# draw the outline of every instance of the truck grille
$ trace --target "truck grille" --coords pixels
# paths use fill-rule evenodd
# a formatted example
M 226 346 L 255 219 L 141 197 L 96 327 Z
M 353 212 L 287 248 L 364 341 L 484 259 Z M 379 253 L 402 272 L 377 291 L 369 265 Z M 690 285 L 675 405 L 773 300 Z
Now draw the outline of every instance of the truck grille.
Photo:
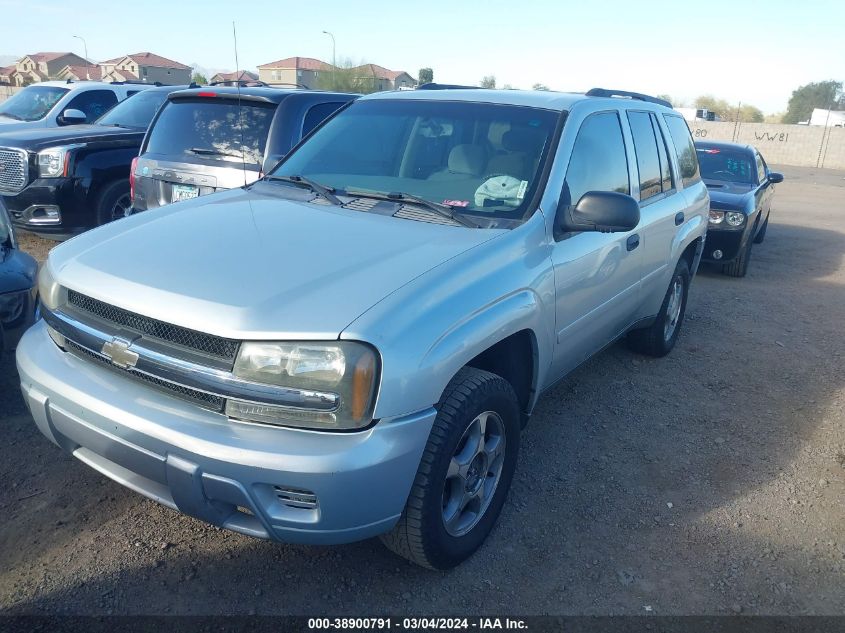
M 68 302 L 76 308 L 93 315 L 109 323 L 179 346 L 233 363 L 239 347 L 238 341 L 207 334 L 147 317 L 116 307 L 69 289 L 68 294 Z
M 28 165 L 26 152 L 22 150 L 9 148 L 0 148 L 0 191 L 14 193 L 18 192 L 26 186 L 28 179 Z

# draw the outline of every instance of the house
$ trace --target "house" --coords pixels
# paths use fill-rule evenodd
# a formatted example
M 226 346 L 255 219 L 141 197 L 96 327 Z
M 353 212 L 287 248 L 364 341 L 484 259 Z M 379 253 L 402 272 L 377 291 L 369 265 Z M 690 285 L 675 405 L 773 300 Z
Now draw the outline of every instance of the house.
M 16 66 L 14 64 L 9 66 L 4 67 L 0 67 L 0 85 L 11 85 L 11 77 L 12 73 L 16 70 Z
M 318 88 L 319 77 L 321 72 L 331 72 L 333 66 L 317 59 L 305 57 L 291 57 L 258 66 L 259 80 L 269 84 L 281 84 L 298 85 L 313 89 Z
M 143 81 L 153 83 L 158 82 L 164 85 L 190 84 L 192 73 L 191 67 L 149 52 L 142 52 L 116 58 L 100 63 L 103 81 Z
M 67 52 L 41 52 L 27 55 L 16 62 L 13 70 L 8 76 L 8 82 L 12 85 L 21 86 L 56 78 L 59 72 L 68 65 L 85 66 L 90 64 L 87 60 L 73 53 Z
M 67 65 L 56 74 L 56 79 L 63 80 L 70 80 L 79 81 L 86 80 L 97 81 L 101 80 L 102 74 L 102 68 L 97 65 Z
M 360 77 L 364 79 L 368 79 L 372 78 L 374 90 L 378 91 L 399 89 L 404 88 L 412 88 L 417 85 L 417 81 L 405 71 L 393 71 L 372 63 L 353 68 L 360 73 Z
M 248 82 L 254 82 L 259 80 L 259 76 L 252 72 L 244 70 L 225 73 L 217 73 L 210 79 L 211 83 L 220 82 L 233 82 L 237 81 Z

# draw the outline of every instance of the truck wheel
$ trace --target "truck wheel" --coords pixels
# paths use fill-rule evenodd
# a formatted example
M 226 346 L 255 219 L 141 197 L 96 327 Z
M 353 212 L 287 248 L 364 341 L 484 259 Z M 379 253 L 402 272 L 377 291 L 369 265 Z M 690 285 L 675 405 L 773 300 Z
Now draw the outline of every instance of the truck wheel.
M 740 278 L 745 276 L 747 272 L 752 250 L 753 240 L 748 238 L 746 246 L 739 256 L 733 261 L 722 266 L 722 273 L 728 276 Z
M 128 181 L 116 181 L 105 186 L 101 191 L 97 199 L 97 204 L 96 208 L 97 216 L 97 225 L 99 226 L 115 220 L 120 219 L 129 215 L 131 210 L 130 187 Z
M 759 230 L 754 240 L 754 244 L 759 244 L 764 241 L 768 225 L 769 218 L 767 217 L 762 226 Z
M 627 337 L 629 346 L 637 352 L 655 357 L 661 357 L 667 355 L 673 348 L 678 338 L 684 317 L 691 277 L 688 262 L 682 258 L 677 264 L 670 284 L 659 312 L 653 324 L 646 328 L 630 331 Z
M 437 407 L 438 412 L 405 507 L 397 524 L 390 532 L 381 536 L 382 542 L 395 553 L 421 566 L 441 570 L 454 567 L 471 555 L 483 542 L 492 528 L 502 508 L 513 477 L 520 442 L 520 420 L 518 400 L 510 383 L 493 373 L 469 367 L 460 370 L 446 388 Z

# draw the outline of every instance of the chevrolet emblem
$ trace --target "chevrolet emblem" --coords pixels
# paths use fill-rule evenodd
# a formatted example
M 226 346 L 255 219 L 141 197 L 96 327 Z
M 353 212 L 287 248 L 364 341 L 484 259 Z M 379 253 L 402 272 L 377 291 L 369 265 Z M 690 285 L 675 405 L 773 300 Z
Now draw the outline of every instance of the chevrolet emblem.
M 103 345 L 101 352 L 117 367 L 125 369 L 135 366 L 139 358 L 137 353 L 128 349 L 132 342 L 116 337 Z

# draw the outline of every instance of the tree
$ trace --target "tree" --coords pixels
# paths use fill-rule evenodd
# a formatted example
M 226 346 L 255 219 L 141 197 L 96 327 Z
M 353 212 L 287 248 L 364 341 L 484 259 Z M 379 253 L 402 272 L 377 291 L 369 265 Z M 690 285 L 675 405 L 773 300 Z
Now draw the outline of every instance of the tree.
M 539 91 L 549 91 L 549 88 L 545 85 L 541 83 L 536 83 L 532 86 L 532 90 Z
M 801 86 L 793 91 L 788 103 L 787 111 L 783 118 L 783 123 L 796 123 L 809 120 L 814 108 L 833 109 L 842 109 L 845 105 L 843 101 L 843 83 L 833 80 L 814 82 Z
M 764 115 L 760 109 L 750 104 L 739 104 L 733 105 L 723 99 L 719 99 L 711 95 L 702 95 L 695 99 L 694 104 L 696 108 L 703 108 L 716 113 L 722 120 L 732 122 L 736 121 L 745 122 L 764 122 Z
M 208 79 L 203 74 L 198 72 L 194 72 L 191 81 L 196 84 L 201 85 L 208 85 Z
M 342 61 L 336 68 L 320 71 L 318 76 L 317 85 L 319 89 L 364 94 L 368 94 L 378 91 L 378 79 L 374 74 L 371 66 L 363 63 L 355 65 L 350 59 Z
M 675 106 L 677 105 L 670 95 L 666 94 L 660 94 L 655 96 L 658 98 L 668 102 Z
M 488 75 L 483 77 L 480 83 L 480 87 L 485 88 L 489 88 L 493 89 L 496 88 L 496 79 L 494 75 Z
M 434 81 L 433 74 L 433 70 L 428 67 L 420 68 L 418 75 L 418 82 L 420 86 L 427 83 L 431 83 Z

